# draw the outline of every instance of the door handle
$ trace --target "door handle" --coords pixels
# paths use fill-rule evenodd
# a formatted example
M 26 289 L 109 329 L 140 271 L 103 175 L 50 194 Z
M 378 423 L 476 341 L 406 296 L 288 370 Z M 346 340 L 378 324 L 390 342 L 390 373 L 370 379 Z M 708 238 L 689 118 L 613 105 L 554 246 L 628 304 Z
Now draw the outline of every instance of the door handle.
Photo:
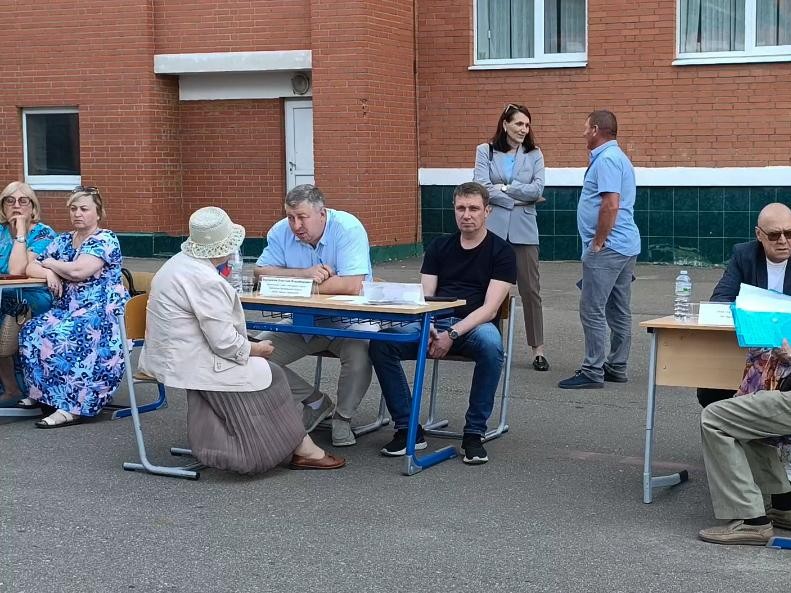
M 296 168 L 296 163 L 295 163 L 292 161 L 288 161 L 288 164 L 290 172 L 293 172 Z

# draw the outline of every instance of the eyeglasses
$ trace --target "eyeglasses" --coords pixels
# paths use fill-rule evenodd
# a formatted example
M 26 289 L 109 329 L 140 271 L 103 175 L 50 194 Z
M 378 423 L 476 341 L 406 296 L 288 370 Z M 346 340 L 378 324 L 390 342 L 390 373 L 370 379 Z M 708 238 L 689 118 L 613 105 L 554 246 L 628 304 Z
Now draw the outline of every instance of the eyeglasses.
M 13 205 L 15 202 L 22 206 L 26 206 L 31 204 L 31 200 L 28 196 L 23 196 L 17 197 L 9 195 L 10 196 L 5 196 L 2 200 L 3 204 L 9 205 Z
M 784 236 L 787 241 L 791 242 L 791 229 L 787 229 L 779 231 L 774 231 L 768 232 L 763 229 L 759 226 L 756 226 L 756 229 L 760 230 L 767 238 L 770 242 L 776 242 L 780 239 L 781 235 Z
M 94 186 L 82 186 L 80 185 L 75 187 L 72 191 L 73 194 L 81 192 L 91 194 L 99 195 L 100 193 L 98 188 Z

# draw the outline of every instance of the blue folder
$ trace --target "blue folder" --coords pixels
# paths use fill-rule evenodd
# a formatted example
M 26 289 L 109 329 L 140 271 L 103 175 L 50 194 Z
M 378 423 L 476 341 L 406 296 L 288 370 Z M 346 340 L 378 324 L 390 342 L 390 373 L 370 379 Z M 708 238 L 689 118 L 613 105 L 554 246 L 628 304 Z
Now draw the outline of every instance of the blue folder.
M 737 308 L 732 302 L 731 307 L 738 342 L 741 347 L 750 348 L 770 348 L 781 347 L 784 338 L 791 340 L 791 313 L 784 313 L 749 311 Z

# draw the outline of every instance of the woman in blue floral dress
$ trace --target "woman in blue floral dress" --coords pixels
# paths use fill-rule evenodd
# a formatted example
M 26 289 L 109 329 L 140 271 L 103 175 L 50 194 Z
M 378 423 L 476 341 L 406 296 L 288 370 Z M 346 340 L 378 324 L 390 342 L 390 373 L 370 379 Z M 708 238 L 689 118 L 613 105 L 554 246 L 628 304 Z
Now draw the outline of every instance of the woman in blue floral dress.
M 119 242 L 113 232 L 97 227 L 105 215 L 101 197 L 97 189 L 80 187 L 73 192 L 67 202 L 74 231 L 59 235 L 39 257 L 31 258 L 26 271 L 29 276 L 44 278 L 55 299 L 50 311 L 26 323 L 20 334 L 20 351 L 25 379 L 29 389 L 29 397 L 22 401 L 22 405 L 40 405 L 52 414 L 35 423 L 38 428 L 55 428 L 79 423 L 83 417 L 95 416 L 109 403 L 124 374 L 124 365 L 121 334 L 116 315 L 125 305 L 129 297 L 121 279 L 121 254 Z
M 48 226 L 40 221 L 40 205 L 33 189 L 27 183 L 16 181 L 7 185 L 0 194 L 0 274 L 24 274 L 28 263 L 28 252 L 37 255 L 42 254 L 55 236 L 55 232 Z M 7 315 L 18 315 L 27 303 L 34 316 L 43 313 L 51 307 L 52 297 L 45 286 L 19 289 L 10 288 L 2 290 L 2 302 L 0 306 L 0 324 Z M 0 378 L 3 388 L 3 393 L 0 397 L 0 406 L 4 407 L 14 405 L 23 396 L 16 379 L 13 356 L 2 356 L 0 360 Z

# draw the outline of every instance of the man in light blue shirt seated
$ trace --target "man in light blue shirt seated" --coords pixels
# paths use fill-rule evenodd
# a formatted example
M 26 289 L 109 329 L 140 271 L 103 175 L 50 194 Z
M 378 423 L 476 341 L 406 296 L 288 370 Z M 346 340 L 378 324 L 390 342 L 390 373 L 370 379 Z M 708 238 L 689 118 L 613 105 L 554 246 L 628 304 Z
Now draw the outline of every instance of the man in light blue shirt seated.
M 580 317 L 585 339 L 585 358 L 581 367 L 572 377 L 560 381 L 558 387 L 566 389 L 586 389 L 603 387 L 604 381 L 627 382 L 627 364 L 631 341 L 631 284 L 637 256 L 641 249 L 640 234 L 633 217 L 636 194 L 636 184 L 633 166 L 616 141 L 617 123 L 615 115 L 608 111 L 593 111 L 586 120 L 584 134 L 590 154 L 590 164 L 585 174 L 577 212 L 578 229 L 582 242 L 582 279 L 580 305 Z M 611 331 L 609 355 L 607 353 L 607 328 Z
M 326 208 L 323 193 L 314 185 L 305 184 L 294 187 L 287 195 L 285 202 L 286 218 L 276 223 L 267 234 L 267 246 L 256 263 L 255 275 L 299 277 L 313 279 L 321 294 L 356 295 L 360 293 L 363 281 L 372 279 L 368 237 L 362 223 L 353 214 Z M 324 419 L 332 415 L 332 441 L 334 446 L 351 446 L 356 442 L 351 426 L 351 418 L 370 385 L 372 369 L 368 356 L 368 341 L 270 332 L 265 332 L 258 337 L 271 341 L 275 348 L 270 360 L 284 367 L 293 393 L 303 404 L 303 422 L 308 433 Z M 339 357 L 341 366 L 337 392 L 337 403 L 289 369 L 287 365 L 308 355 L 328 350 Z

